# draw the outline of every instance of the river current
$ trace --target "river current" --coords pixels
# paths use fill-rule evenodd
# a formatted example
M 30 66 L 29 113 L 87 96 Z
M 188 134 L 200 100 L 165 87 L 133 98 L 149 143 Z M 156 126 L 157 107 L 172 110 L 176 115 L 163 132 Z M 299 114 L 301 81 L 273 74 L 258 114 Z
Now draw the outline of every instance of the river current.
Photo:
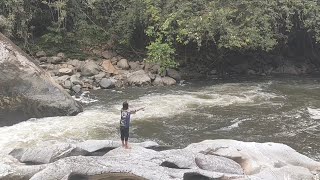
M 119 140 L 119 121 L 122 102 L 127 100 L 132 108 L 145 107 L 145 110 L 132 115 L 132 125 L 130 131 L 130 141 L 137 142 L 148 140 L 152 140 L 161 144 L 177 148 L 186 146 L 191 143 L 198 142 L 207 139 L 234 139 L 244 141 L 267 142 L 275 142 L 287 144 L 299 152 L 315 160 L 320 160 L 320 78 L 280 78 L 253 80 L 241 80 L 237 79 L 196 82 L 187 82 L 178 86 L 166 87 L 136 87 L 114 90 L 97 90 L 82 96 L 79 100 L 84 103 L 85 111 L 74 117 L 53 117 L 29 120 L 12 126 L 0 127 L 0 153 L 5 154 L 15 148 L 33 146 L 39 143 L 47 142 L 51 143 L 68 142 L 78 142 L 90 139 L 104 139 Z

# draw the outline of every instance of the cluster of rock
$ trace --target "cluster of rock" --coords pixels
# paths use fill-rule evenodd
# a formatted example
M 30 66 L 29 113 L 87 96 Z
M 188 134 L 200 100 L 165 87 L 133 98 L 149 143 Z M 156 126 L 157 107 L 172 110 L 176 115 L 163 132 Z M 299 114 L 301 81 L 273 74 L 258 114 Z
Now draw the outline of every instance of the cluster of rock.
M 191 54 L 187 57 L 185 61 L 180 61 L 180 68 L 181 72 L 185 78 L 193 77 L 200 78 L 198 77 L 205 78 L 219 77 L 238 76 L 240 75 L 245 76 L 268 76 L 291 75 L 295 76 L 299 75 L 314 74 L 319 74 L 320 70 L 318 64 L 307 57 L 292 56 L 288 57 L 279 55 L 266 54 L 260 53 L 255 55 L 245 54 L 235 54 L 231 53 L 227 55 L 220 61 L 216 60 L 219 58 L 212 52 L 207 56 L 203 55 L 195 56 Z
M 71 144 L 39 145 L 38 147 L 13 150 L 0 164 L 0 179 L 8 180 L 13 179 L 18 180 L 22 179 L 41 180 L 45 179 L 50 180 L 95 179 L 99 180 L 106 179 L 131 179 L 135 180 L 146 179 L 182 179 L 186 180 L 203 179 L 269 179 L 314 180 L 319 179 L 320 167 L 320 163 L 300 154 L 286 145 L 274 143 L 264 143 L 244 142 L 232 140 L 208 140 L 198 143 L 192 144 L 183 149 L 160 150 L 162 149 L 156 142 L 148 142 L 132 144 L 132 149 L 123 149 L 120 142 L 104 140 L 90 140 L 76 144 Z
M 71 115 L 75 115 L 82 111 L 82 107 L 68 94 L 43 70 L 34 61 L 34 60 L 25 53 L 11 41 L 2 34 L 0 32 L 0 126 L 9 125 L 34 117 L 56 116 Z
M 113 52 L 109 51 L 105 51 L 100 54 L 101 58 L 98 60 L 93 60 L 89 59 L 85 61 L 81 61 L 76 59 L 67 59 L 63 53 L 59 53 L 55 56 L 49 58 L 44 51 L 41 51 L 36 53 L 36 57 L 41 67 L 49 72 L 56 81 L 58 83 L 68 91 L 78 93 L 83 89 L 107 88 L 120 87 L 131 85 L 139 86 L 150 85 L 154 85 L 158 86 L 165 85 L 173 85 L 180 81 L 181 77 L 179 73 L 171 68 L 166 71 L 166 76 L 160 76 L 160 65 L 136 61 L 135 62 L 129 61 Z

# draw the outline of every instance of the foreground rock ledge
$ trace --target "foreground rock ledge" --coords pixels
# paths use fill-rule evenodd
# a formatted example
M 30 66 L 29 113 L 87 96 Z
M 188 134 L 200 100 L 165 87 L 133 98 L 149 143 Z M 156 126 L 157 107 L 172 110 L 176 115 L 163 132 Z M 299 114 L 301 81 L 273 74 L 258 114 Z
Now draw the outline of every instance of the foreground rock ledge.
M 90 140 L 76 144 L 64 144 L 47 145 L 43 144 L 33 148 L 23 149 L 14 149 L 4 160 L 0 165 L 0 179 L 8 179 L 55 180 L 59 179 L 63 180 L 88 179 L 102 180 L 113 179 L 130 179 L 134 180 L 147 179 L 182 179 L 186 180 L 201 179 L 219 179 L 223 180 L 228 179 L 269 179 L 314 180 L 319 179 L 320 167 L 320 163 L 313 160 L 297 152 L 288 146 L 283 144 L 271 143 L 266 143 L 244 142 L 232 140 L 208 140 L 198 143 L 194 143 L 183 149 L 175 149 L 160 151 L 156 151 L 160 146 L 154 142 L 147 142 L 132 144 L 132 149 L 123 149 L 120 142 L 104 140 Z
M 71 96 L 64 91 L 62 87 L 57 84 L 49 75 L 36 65 L 31 58 L 8 39 L 0 33 L 0 126 L 13 124 L 20 121 L 35 117 L 59 116 L 66 115 L 74 115 L 82 111 L 81 106 L 74 101 Z

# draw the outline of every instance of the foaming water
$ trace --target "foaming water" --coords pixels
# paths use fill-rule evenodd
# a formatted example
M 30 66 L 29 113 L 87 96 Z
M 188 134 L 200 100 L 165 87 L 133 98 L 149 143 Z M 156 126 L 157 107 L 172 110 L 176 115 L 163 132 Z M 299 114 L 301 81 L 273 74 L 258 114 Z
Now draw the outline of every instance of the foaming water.
M 307 108 L 308 112 L 310 113 L 310 117 L 313 119 L 315 119 L 319 120 L 320 118 L 320 107 L 319 109 Z
M 145 107 L 144 111 L 132 115 L 132 124 L 130 139 L 134 141 L 153 140 L 177 147 L 183 147 L 190 143 L 197 142 L 207 139 L 227 138 L 248 141 L 255 141 L 262 142 L 269 141 L 285 143 L 304 153 L 315 158 L 319 157 L 317 150 L 319 139 L 318 121 L 313 121 L 320 116 L 319 109 L 307 107 L 320 107 L 320 100 L 317 93 L 319 89 L 315 85 L 305 86 L 313 88 L 301 89 L 301 91 L 310 91 L 309 95 L 295 91 L 296 87 L 291 82 L 289 87 L 285 82 L 268 81 L 260 83 L 252 82 L 197 85 L 197 83 L 178 86 L 159 88 L 130 88 L 119 91 L 111 90 L 99 90 L 84 94 L 78 100 L 85 104 L 85 111 L 76 116 L 70 117 L 54 117 L 29 120 L 9 127 L 0 127 L 0 145 L 2 153 L 7 153 L 14 148 L 31 146 L 48 141 L 52 143 L 65 142 L 76 142 L 91 139 L 119 139 L 118 127 L 122 102 L 128 100 L 131 108 Z M 297 86 L 301 88 L 299 82 Z

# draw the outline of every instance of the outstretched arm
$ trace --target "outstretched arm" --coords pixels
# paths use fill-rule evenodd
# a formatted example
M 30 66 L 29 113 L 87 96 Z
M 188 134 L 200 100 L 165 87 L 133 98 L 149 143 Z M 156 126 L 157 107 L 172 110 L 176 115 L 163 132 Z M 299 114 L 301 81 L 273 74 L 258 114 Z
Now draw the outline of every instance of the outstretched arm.
M 144 110 L 145 108 L 146 107 L 141 107 L 143 108 L 140 108 L 133 110 L 130 111 L 131 114 L 135 114 L 137 112 L 141 110 Z

